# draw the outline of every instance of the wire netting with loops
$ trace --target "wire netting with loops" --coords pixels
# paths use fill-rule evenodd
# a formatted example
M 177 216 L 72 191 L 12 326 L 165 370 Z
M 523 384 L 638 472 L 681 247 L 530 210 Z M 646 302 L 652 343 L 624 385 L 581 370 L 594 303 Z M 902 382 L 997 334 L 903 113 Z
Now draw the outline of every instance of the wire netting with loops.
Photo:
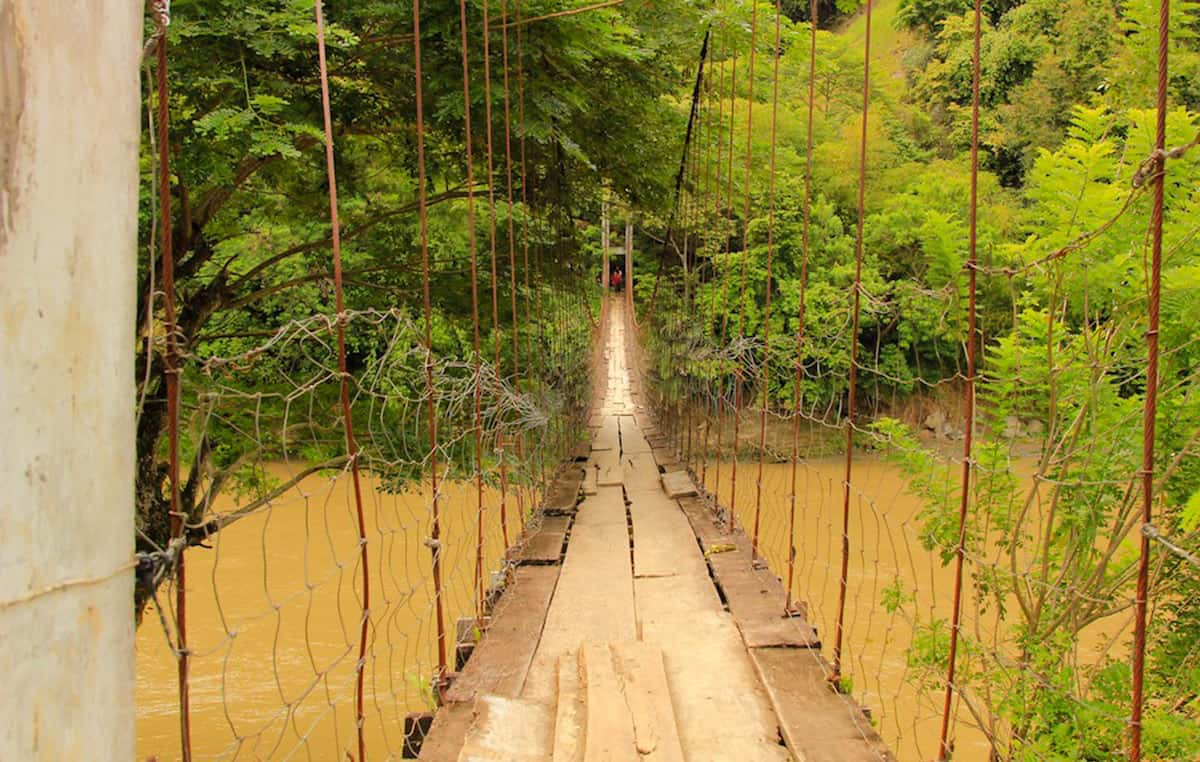
M 1189 289 L 1183 252 L 1196 235 L 1193 159 L 1171 160 L 1195 133 L 1194 117 L 1160 109 L 1122 115 L 1079 111 L 1064 151 L 1037 168 L 1049 174 L 1074 151 L 1106 156 L 1054 199 L 1032 193 L 1028 203 L 1063 224 L 1051 233 L 1020 241 L 987 214 L 999 191 L 979 166 L 979 9 L 975 13 L 973 140 L 959 180 L 909 195 L 904 212 L 872 210 L 869 152 L 875 74 L 868 70 L 872 3 L 867 3 L 858 72 L 863 100 L 852 115 L 856 181 L 839 209 L 812 179 L 815 129 L 830 134 L 818 88 L 828 81 L 832 45 L 809 26 L 784 22 L 783 44 L 753 22 L 765 8 L 731 4 L 715 17 L 695 136 L 689 150 L 673 250 L 682 266 L 666 269 L 643 331 L 649 400 L 715 512 L 744 529 L 764 563 L 788 588 L 790 615 L 808 620 L 823 637 L 823 666 L 831 682 L 870 710 L 871 722 L 900 759 L 1137 759 L 1150 736 L 1157 758 L 1191 758 L 1200 746 L 1194 729 L 1195 695 L 1177 669 L 1195 669 L 1197 655 L 1188 634 L 1196 604 L 1196 524 L 1186 508 L 1200 423 L 1192 413 L 1197 377 L 1179 301 Z M 918 241 L 940 271 L 897 282 L 871 250 L 888 236 L 889 214 L 923 212 L 935 207 L 945 239 Z M 801 104 L 785 145 L 778 134 L 779 99 Z M 1157 329 L 1159 288 L 1175 310 L 1173 331 Z M 782 150 L 801 181 L 777 184 L 777 157 Z M 1113 262 L 1122 270 L 1120 285 L 1107 278 Z
M 145 330 L 139 357 L 139 431 L 148 431 L 139 478 L 138 754 L 184 758 L 400 758 L 406 751 L 409 713 L 433 710 L 455 662 L 457 645 L 477 640 L 503 589 L 513 586 L 512 558 L 540 519 L 541 498 L 586 430 L 597 323 L 588 275 L 576 260 L 575 228 L 534 206 L 526 179 L 521 35 L 510 51 L 509 25 L 520 29 L 520 5 L 480 41 L 468 40 L 468 3 L 461 3 L 463 99 L 470 105 L 470 88 L 503 87 L 503 127 L 486 114 L 486 162 L 472 141 L 469 106 L 464 112 L 466 189 L 453 207 L 471 233 L 461 249 L 435 258 L 428 239 L 422 114 L 417 112 L 417 201 L 409 211 L 419 222 L 419 297 L 390 307 L 357 307 L 343 288 L 363 281 L 342 271 L 341 242 L 349 229 L 340 224 L 331 108 L 321 3 L 316 2 L 314 60 L 319 59 L 331 238 L 299 247 L 333 253 L 324 308 L 305 314 L 305 301 L 273 323 L 188 337 L 176 321 L 170 202 L 172 194 L 167 34 L 161 24 L 155 32 L 157 93 L 150 101 L 160 206 L 155 211 L 161 257 L 151 259 Z M 467 50 L 494 37 L 502 42 L 502 75 L 476 70 Z M 412 33 L 416 104 L 421 105 L 420 5 L 414 4 Z M 462 272 L 472 273 L 472 296 L 465 309 L 450 288 Z M 504 128 L 504 168 L 492 160 L 492 133 Z M 487 275 L 476 244 L 477 226 L 492 255 Z M 491 182 L 479 193 L 472 172 Z

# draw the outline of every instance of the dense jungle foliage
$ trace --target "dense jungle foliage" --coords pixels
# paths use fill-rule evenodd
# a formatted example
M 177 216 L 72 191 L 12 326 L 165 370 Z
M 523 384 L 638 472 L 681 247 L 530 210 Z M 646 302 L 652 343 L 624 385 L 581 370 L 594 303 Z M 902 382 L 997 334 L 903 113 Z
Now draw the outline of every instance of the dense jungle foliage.
M 980 609 L 1002 612 L 1005 631 L 981 640 L 965 632 L 957 683 L 992 740 L 994 755 L 1007 759 L 1115 759 L 1124 756 L 1129 708 L 1129 634 L 1097 664 L 1082 651 L 1080 632 L 1105 617 L 1130 616 L 1137 559 L 1151 196 L 1146 163 L 1153 149 L 1158 3 L 1150 0 L 985 0 L 982 38 L 978 277 L 980 362 L 979 403 L 967 543 Z M 817 35 L 810 243 L 803 290 L 801 267 L 809 65 L 808 26 L 784 23 L 773 221 L 770 210 L 773 10 L 761 4 L 754 85 L 750 219 L 742 209 L 750 10 L 743 7 L 714 25 L 713 93 L 737 71 L 735 114 L 701 109 L 697 168 L 683 203 L 692 237 L 673 248 L 676 287 L 656 310 L 658 388 L 666 405 L 766 404 L 784 416 L 800 401 L 802 415 L 839 427 L 845 418 L 856 235 L 864 23 L 862 14 Z M 898 0 L 873 7 L 859 362 L 859 442 L 900 463 L 925 507 L 919 516 L 921 541 L 950 565 L 958 537 L 959 472 L 944 455 L 963 432 L 960 410 L 964 361 L 973 6 L 968 0 Z M 1168 161 L 1155 493 L 1156 527 L 1183 547 L 1196 549 L 1200 516 L 1200 394 L 1195 329 L 1200 313 L 1200 149 Z M 1150 707 L 1144 730 L 1151 759 L 1193 759 L 1200 755 L 1200 569 L 1167 552 L 1154 567 Z M 1200 131 L 1200 3 L 1173 3 L 1167 147 L 1193 146 Z M 909 665 L 932 692 L 943 684 L 950 623 L 916 610 L 906 591 L 891 587 L 880 604 L 892 612 L 906 607 L 918 629 L 909 649 Z M 805 315 L 799 395 L 795 386 L 802 289 Z M 772 255 L 770 326 L 765 325 L 768 249 Z M 924 412 L 943 407 L 950 423 L 930 423 Z M 1033 480 L 1016 476 L 1018 459 L 1032 463 Z M 761 369 L 768 354 L 773 371 L 765 391 Z
M 784 1 L 777 115 L 772 118 L 774 4 L 759 3 L 752 104 L 746 66 L 752 8 L 746 1 L 638 1 L 524 25 L 503 23 L 564 10 L 555 0 L 490 3 L 490 103 L 484 87 L 484 2 L 468 1 L 471 146 L 466 154 L 458 4 L 425 4 L 422 9 L 425 134 L 435 358 L 448 388 L 468 386 L 473 352 L 468 196 L 473 195 L 484 366 L 490 367 L 495 413 L 555 457 L 571 446 L 567 423 L 585 408 L 603 204 L 637 222 L 634 285 L 641 310 L 656 292 L 650 342 L 661 394 L 686 401 L 690 388 L 731 384 L 733 361 L 696 363 L 694 347 L 717 345 L 724 322 L 753 340 L 764 336 L 768 231 L 772 255 L 770 344 L 753 344 L 754 367 L 794 368 L 803 291 L 802 406 L 835 422 L 850 371 L 847 332 L 854 264 L 864 20 L 857 0 L 820 1 L 814 102 L 809 105 L 809 2 Z M 1001 548 L 1034 572 L 993 575 L 981 587 L 1007 614 L 1015 670 L 994 670 L 982 644 L 968 643 L 962 685 L 986 702 L 999 757 L 1011 759 L 1113 759 L 1121 754 L 1128 711 L 1129 665 L 1122 657 L 1083 667 L 1075 657 L 1081 628 L 1130 606 L 1144 386 L 1149 187 L 1143 166 L 1154 145 L 1156 0 L 984 0 L 979 204 L 980 428 L 972 548 Z M 212 530 L 211 503 L 224 493 L 251 507 L 286 486 L 269 481 L 260 465 L 281 456 L 335 469 L 345 465 L 330 322 L 334 307 L 313 5 L 307 0 L 174 0 L 169 34 L 173 231 L 180 316 L 185 463 L 182 499 L 194 544 Z M 970 0 L 878 0 L 873 9 L 860 361 L 873 441 L 919 475 L 942 466 L 914 420 L 896 420 L 907 402 L 954 395 L 963 369 L 972 44 Z M 423 468 L 421 291 L 411 4 L 330 0 L 326 6 L 352 375 L 368 464 L 401 488 Z M 1200 523 L 1200 347 L 1200 147 L 1168 161 L 1156 506 L 1159 530 L 1194 550 Z M 1156 567 L 1147 748 L 1160 759 L 1195 759 L 1200 743 L 1200 570 L 1169 554 Z M 137 369 L 139 550 L 163 548 L 169 537 L 162 303 L 145 303 L 156 282 L 153 143 L 149 128 L 144 135 Z M 1167 145 L 1184 147 L 1200 133 L 1200 3 L 1176 0 L 1173 15 Z M 458 474 L 495 467 L 500 449 L 491 441 L 479 465 L 467 440 L 471 410 L 460 401 L 439 407 L 444 459 Z M 923 539 L 950 561 L 957 530 L 957 487 L 943 485 L 924 494 Z M 947 623 L 932 620 L 910 654 L 915 673 L 935 687 L 944 666 Z M 1012 474 L 1014 423 L 1038 451 L 1036 500 Z M 701 44 L 711 34 L 682 192 L 675 194 Z M 811 228 L 806 284 L 800 281 L 809 106 L 813 113 Z M 764 396 L 784 415 L 796 404 L 795 373 L 775 372 Z M 742 205 L 747 106 L 752 112 L 749 218 Z M 491 303 L 492 252 L 497 252 L 495 320 Z M 748 371 L 747 404 L 762 392 Z M 511 378 L 517 359 L 527 366 L 521 384 Z

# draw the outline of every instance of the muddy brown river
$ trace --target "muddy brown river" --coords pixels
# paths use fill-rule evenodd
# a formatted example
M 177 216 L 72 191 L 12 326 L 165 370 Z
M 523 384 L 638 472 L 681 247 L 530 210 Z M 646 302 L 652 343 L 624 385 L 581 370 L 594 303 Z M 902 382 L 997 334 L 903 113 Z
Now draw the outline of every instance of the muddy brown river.
M 237 522 L 215 537 L 212 549 L 192 549 L 187 556 L 189 646 L 193 653 L 191 668 L 192 741 L 195 759 L 286 759 L 345 760 L 348 752 L 357 756 L 354 710 L 354 674 L 359 636 L 361 589 L 357 525 L 350 479 L 344 474 L 333 480 L 314 474 L 269 509 Z M 429 488 L 396 495 L 381 491 L 376 480 L 366 476 L 364 484 L 371 590 L 369 642 L 365 670 L 365 733 L 373 758 L 400 757 L 404 714 L 430 707 L 429 679 L 437 667 L 431 555 L 428 545 Z M 149 608 L 137 637 L 137 746 L 140 760 L 157 753 L 162 761 L 180 758 L 176 664 L 156 613 Z M 443 572 L 451 661 L 454 620 L 473 615 L 477 501 L 474 484 L 443 484 Z M 498 517 L 499 493 L 486 491 L 485 571 L 498 568 L 503 546 Z M 510 528 L 520 528 L 514 497 L 509 495 Z M 270 467 L 275 477 L 286 479 L 293 469 L 279 463 Z M 228 500 L 217 510 L 228 510 L 233 504 Z
M 357 533 L 349 480 L 312 476 L 274 506 L 221 532 L 210 549 L 194 549 L 188 555 L 188 613 L 192 668 L 192 737 L 196 759 L 276 759 L 343 760 L 356 751 L 353 703 L 361 590 Z M 920 506 L 898 469 L 874 456 L 856 457 L 851 518 L 851 554 L 847 600 L 844 663 L 856 699 L 870 708 L 877 729 L 902 761 L 935 758 L 942 694 L 917 690 L 908 661 L 914 618 L 950 617 L 952 571 L 921 547 L 914 518 Z M 404 713 L 429 707 L 428 679 L 437 665 L 428 528 L 428 491 L 389 495 L 367 479 L 367 516 L 372 598 L 366 676 L 366 734 L 372 758 L 400 757 Z M 812 459 L 799 468 L 795 590 L 831 651 L 840 559 L 842 459 Z M 178 709 L 174 661 L 156 614 L 150 609 L 137 637 L 138 756 L 178 759 Z M 472 614 L 476 501 L 474 485 L 449 484 L 442 493 L 447 625 Z M 765 466 L 761 510 L 761 550 L 777 573 L 785 571 L 791 467 L 785 463 Z M 986 762 L 987 740 L 961 706 L 955 727 L 956 761 Z M 502 548 L 495 491 L 486 494 L 485 569 L 497 569 Z M 757 464 L 739 465 L 737 503 L 742 524 L 752 526 Z M 1002 630 L 993 613 L 980 615 L 967 588 L 964 628 L 982 640 Z M 1093 658 L 1127 622 L 1107 622 L 1089 633 L 1080 660 Z M 902 590 L 908 602 L 896 613 L 887 612 L 881 602 L 888 586 Z M 720 470 L 723 501 L 729 496 L 729 463 Z M 272 473 L 285 478 L 289 467 L 276 464 Z M 708 484 L 715 487 L 716 470 L 709 468 Z
M 908 492 L 909 480 L 895 465 L 875 455 L 855 454 L 850 517 L 850 549 L 843 652 L 843 674 L 850 676 L 854 698 L 870 710 L 876 728 L 901 762 L 921 762 L 937 757 L 943 697 L 941 683 L 923 691 L 917 687 L 917 674 L 909 665 L 908 653 L 914 637 L 914 621 L 950 620 L 954 571 L 921 545 L 917 517 L 922 502 Z M 822 636 L 826 659 L 831 655 L 839 590 L 841 548 L 844 459 L 840 457 L 810 459 L 797 468 L 796 567 L 793 594 L 807 605 L 808 617 Z M 788 550 L 787 533 L 792 467 L 788 464 L 766 464 L 763 471 L 760 516 L 760 550 L 776 573 L 784 575 Z M 982 612 L 970 584 L 970 562 L 963 594 L 963 629 L 971 638 L 1003 650 L 1008 629 L 994 608 Z M 957 705 L 951 734 L 956 762 L 988 762 L 990 749 L 986 736 L 965 705 Z M 1122 647 L 1122 633 L 1132 632 L 1129 617 L 1117 616 L 1094 625 L 1081 634 L 1080 663 L 1091 663 Z M 743 527 L 752 527 L 756 500 L 757 461 L 739 463 L 737 481 L 737 513 Z M 883 604 L 886 588 L 902 591 L 906 603 L 893 614 Z M 730 463 L 721 464 L 720 493 L 724 505 L 730 498 Z M 1019 477 L 1029 477 L 1034 464 L 1020 461 L 1016 468 Z M 960 479 L 958 467 L 926 478 Z M 717 487 L 716 467 L 710 467 L 706 479 L 710 491 Z

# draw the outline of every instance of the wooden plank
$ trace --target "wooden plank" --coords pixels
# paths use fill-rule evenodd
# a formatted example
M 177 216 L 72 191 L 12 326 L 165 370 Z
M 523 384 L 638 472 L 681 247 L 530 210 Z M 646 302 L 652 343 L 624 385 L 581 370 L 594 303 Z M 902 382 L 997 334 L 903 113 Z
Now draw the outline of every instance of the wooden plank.
M 619 450 L 619 426 L 616 415 L 605 415 L 602 420 L 600 428 L 591 447 L 591 451 Z
M 652 762 L 683 762 L 684 758 L 663 661 L 662 649 L 656 645 L 640 642 L 617 643 L 613 647 L 618 672 L 633 721 L 636 748 L 642 759 Z
M 576 651 L 586 642 L 628 640 L 636 639 L 632 580 L 625 505 L 622 490 L 616 487 L 600 487 L 597 495 L 588 498 L 581 504 L 571 531 L 571 537 L 537 651 L 529 670 L 521 696 L 551 702 L 556 690 L 558 658 L 564 653 Z
M 559 566 L 528 566 L 515 569 L 514 579 L 496 606 L 491 624 L 463 671 L 447 691 L 447 700 L 451 702 L 471 702 L 481 695 L 490 694 L 515 697 L 519 694 L 539 641 L 542 628 L 559 574 Z
M 707 570 L 688 525 L 676 502 L 671 500 L 658 489 L 651 491 L 631 492 L 629 509 L 633 525 L 634 549 L 634 577 L 646 577 L 691 574 L 708 581 Z M 685 538 L 683 543 L 662 540 L 673 536 Z M 713 588 L 711 601 L 719 605 L 719 600 Z M 686 539 L 691 539 L 690 547 L 686 546 Z
M 721 762 L 777 761 L 790 759 L 785 750 L 777 744 L 777 723 L 766 693 L 758 680 L 739 633 L 729 614 L 722 609 L 710 582 L 690 574 L 636 579 L 634 583 L 642 639 L 665 644 L 669 649 L 663 659 L 677 720 L 678 733 L 687 759 Z
M 623 483 L 629 491 L 636 491 L 648 490 L 661 493 L 660 484 L 660 474 L 655 460 L 649 451 L 644 451 L 639 453 L 623 455 L 621 465 Z
M 584 747 L 584 762 L 637 762 L 639 756 L 635 741 L 631 707 L 622 690 L 614 668 L 612 651 L 608 645 L 588 644 L 579 651 L 579 658 L 584 679 L 586 725 L 587 729 Z
M 622 484 L 623 474 L 619 449 L 594 451 L 589 463 L 597 472 L 597 485 L 601 487 L 610 486 L 616 486 Z
M 674 471 L 662 474 L 661 479 L 663 488 L 669 497 L 676 498 L 695 496 L 697 493 L 696 487 L 687 471 Z
M 700 538 L 702 546 L 707 548 L 712 546 L 729 542 L 728 535 L 704 500 L 698 497 L 692 497 L 679 500 L 680 507 L 687 518 L 696 536 Z
M 565 536 L 570 524 L 570 519 L 565 516 L 544 516 L 537 530 L 523 545 L 516 554 L 516 559 L 519 564 L 546 564 L 559 563 L 562 555 Z
M 618 418 L 621 437 L 621 450 L 623 455 L 649 452 L 651 448 L 649 443 L 636 422 L 634 417 L 629 415 L 623 415 Z
M 579 491 L 584 477 L 585 470 L 581 464 L 571 464 L 562 470 L 563 472 L 551 485 L 543 499 L 542 506 L 544 512 L 559 513 L 571 511 L 575 509 Z
M 674 449 L 669 447 L 657 447 L 651 449 L 657 463 L 665 472 L 678 471 L 686 471 L 686 465 L 677 459 Z
M 748 557 L 737 551 L 710 555 L 709 560 L 715 578 L 723 592 L 730 611 L 741 632 L 747 647 L 783 646 L 801 648 L 820 648 L 820 640 L 816 632 L 802 617 L 785 617 L 786 598 L 782 586 L 770 572 L 752 569 Z
M 827 668 L 816 651 L 788 648 L 762 648 L 751 651 L 752 658 L 780 722 L 783 737 L 796 758 L 808 762 L 863 762 L 894 759 L 861 710 L 848 698 L 832 691 L 826 679 Z
M 553 756 L 553 762 L 580 762 L 583 756 L 585 731 L 586 733 L 583 694 L 581 688 L 580 666 L 577 653 L 572 652 L 561 655 L 558 664 L 558 685 Z
M 820 640 L 814 628 L 801 617 L 783 617 L 786 597 L 782 584 L 769 570 L 756 569 L 752 560 L 749 540 L 739 529 L 731 535 L 717 522 L 706 504 L 700 498 L 683 498 L 679 503 L 693 530 L 708 553 L 708 562 L 748 647 L 785 646 L 804 648 L 820 648 Z
M 548 707 L 532 702 L 496 696 L 480 696 L 475 703 L 475 719 L 468 732 L 458 758 L 459 762 L 551 762 L 554 725 L 553 713 Z
M 428 762 L 453 762 L 458 759 L 467 733 L 474 720 L 474 709 L 471 703 L 444 704 L 436 714 L 431 729 L 422 744 L 418 759 Z
M 720 760 L 787 760 L 786 752 L 776 743 L 776 724 L 767 697 L 756 676 L 740 634 L 729 614 L 725 612 L 705 569 L 696 536 L 685 516 L 678 510 L 639 510 L 638 503 L 650 500 L 648 492 L 634 494 L 630 511 L 634 518 L 635 563 L 638 548 L 646 545 L 660 559 L 672 559 L 676 569 L 696 571 L 662 576 L 637 577 L 634 581 L 638 620 L 642 641 L 662 643 L 667 649 L 665 667 L 684 751 L 689 759 Z M 660 492 L 661 500 L 677 506 Z
M 801 617 L 788 617 L 784 615 L 786 604 L 786 593 L 780 580 L 768 569 L 762 568 L 754 563 L 751 542 L 739 529 L 730 538 L 737 550 L 710 555 L 708 560 L 716 581 L 723 591 L 728 607 L 742 633 L 744 641 L 749 648 L 775 646 L 806 648 L 820 648 L 820 640 L 814 628 Z

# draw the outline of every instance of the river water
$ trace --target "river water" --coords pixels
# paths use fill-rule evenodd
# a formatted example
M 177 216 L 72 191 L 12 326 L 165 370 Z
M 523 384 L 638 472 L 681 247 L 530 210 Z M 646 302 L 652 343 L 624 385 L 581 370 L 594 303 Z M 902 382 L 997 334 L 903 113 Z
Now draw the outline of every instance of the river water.
M 843 644 L 843 674 L 850 678 L 854 698 L 871 711 L 876 729 L 902 762 L 921 762 L 937 758 L 944 680 L 940 670 L 926 676 L 926 688 L 919 687 L 921 672 L 910 666 L 909 650 L 920 631 L 918 624 L 951 617 L 954 569 L 921 545 L 917 517 L 923 503 L 909 491 L 909 479 L 897 466 L 876 455 L 856 453 L 853 467 L 849 525 L 850 549 Z M 795 597 L 807 604 L 808 617 L 823 638 L 825 658 L 831 658 L 840 580 L 844 459 L 840 457 L 806 459 L 796 469 Z M 773 572 L 785 576 L 792 472 L 791 464 L 764 464 L 760 516 L 760 550 Z M 1007 624 L 995 605 L 982 606 L 973 588 L 969 561 L 963 595 L 963 628 L 968 637 L 996 651 L 1004 652 L 1016 619 Z M 1093 663 L 1122 646 L 1131 629 L 1128 616 L 1117 616 L 1093 625 L 1080 634 L 1079 663 Z M 966 706 L 957 703 L 951 734 L 956 762 L 987 762 L 991 745 Z M 740 525 L 753 528 L 758 476 L 757 460 L 738 465 L 736 506 Z M 722 504 L 730 504 L 731 463 L 722 463 L 719 487 Z M 958 482 L 959 466 L 947 466 L 921 478 Z M 1013 466 L 1020 482 L 1029 485 L 1034 463 L 1022 460 Z M 905 602 L 891 614 L 883 603 L 889 588 L 899 592 Z M 711 492 L 719 488 L 715 464 L 708 469 L 706 482 Z M 990 561 L 1003 557 L 992 549 Z
M 188 553 L 188 614 L 192 667 L 192 736 L 196 759 L 345 759 L 356 750 L 353 703 L 361 593 L 357 532 L 349 478 L 311 476 L 270 508 L 232 525 L 215 538 L 212 549 L 194 549 Z M 935 758 L 941 706 L 939 686 L 919 690 L 908 657 L 916 620 L 949 619 L 953 572 L 920 545 L 915 517 L 920 507 L 899 468 L 873 455 L 855 457 L 843 673 L 851 678 L 855 698 L 870 708 L 877 729 L 903 762 Z M 369 477 L 365 481 L 372 599 L 366 677 L 366 735 L 373 758 L 399 757 L 404 713 L 429 707 L 428 679 L 437 666 L 428 531 L 428 491 L 387 494 Z M 798 468 L 795 595 L 806 604 L 830 655 L 839 584 L 843 460 L 810 459 Z M 150 608 L 139 631 L 137 659 L 138 756 L 179 757 L 176 665 L 155 612 Z M 443 489 L 443 556 L 448 626 L 473 612 L 476 495 L 473 485 L 449 484 Z M 785 572 L 791 465 L 767 464 L 762 477 L 760 549 L 776 573 Z M 989 748 L 985 737 L 960 707 L 953 734 L 958 762 L 986 762 Z M 967 579 L 964 628 L 982 642 L 999 642 L 1005 630 L 996 611 L 980 612 Z M 486 492 L 485 569 L 497 569 L 502 551 L 496 492 Z M 757 463 L 739 465 L 737 505 L 743 526 L 753 526 Z M 1093 658 L 1126 623 L 1108 622 L 1088 633 L 1081 659 Z M 881 603 L 889 586 L 902 592 L 906 604 L 892 614 Z M 723 502 L 728 502 L 730 464 L 724 463 L 720 477 Z M 286 479 L 288 466 L 271 465 L 274 476 Z M 708 469 L 708 487 L 716 488 L 716 467 Z M 515 537 L 516 507 L 509 508 Z
M 191 669 L 191 733 L 195 758 L 346 760 L 348 752 L 358 757 L 354 717 L 354 675 L 361 618 L 361 568 L 352 486 L 347 474 L 334 479 L 313 474 L 269 508 L 229 526 L 212 540 L 212 549 L 191 549 L 187 556 L 187 611 Z M 429 526 L 429 489 L 387 494 L 374 478 L 364 475 L 371 600 L 368 653 L 365 665 L 365 734 L 373 758 L 400 757 L 404 714 L 430 707 L 429 681 L 437 666 Z M 179 759 L 179 733 L 176 664 L 156 612 L 149 608 L 137 636 L 137 746 L 139 758 Z M 443 571 L 451 663 L 455 619 L 473 616 L 477 497 L 474 485 L 449 483 L 441 486 Z M 486 490 L 485 571 L 498 568 L 503 548 L 496 491 Z M 520 522 L 514 498 L 509 496 L 510 531 L 515 538 Z M 268 470 L 283 481 L 296 469 L 275 463 Z M 234 502 L 227 498 L 216 511 L 229 510 Z M 165 606 L 169 599 L 165 586 L 158 596 Z

